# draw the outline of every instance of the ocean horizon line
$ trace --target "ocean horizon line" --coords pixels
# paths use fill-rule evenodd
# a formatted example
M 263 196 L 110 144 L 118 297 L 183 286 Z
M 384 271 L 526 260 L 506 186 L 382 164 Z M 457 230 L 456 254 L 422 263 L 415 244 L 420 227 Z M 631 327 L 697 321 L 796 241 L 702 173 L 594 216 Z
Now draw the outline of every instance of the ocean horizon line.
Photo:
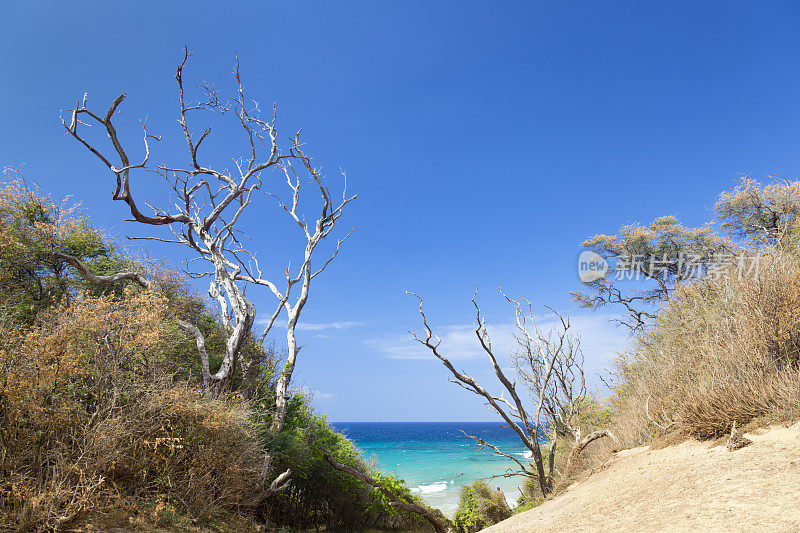
M 391 423 L 436 424 L 447 423 L 451 424 L 464 423 L 468 423 L 472 424 L 479 423 L 494 423 L 507 425 L 507 423 L 500 421 L 455 421 L 451 420 L 433 421 L 419 421 L 397 420 L 381 421 L 369 420 L 367 421 L 330 421 L 330 423 L 337 424 L 375 423 Z

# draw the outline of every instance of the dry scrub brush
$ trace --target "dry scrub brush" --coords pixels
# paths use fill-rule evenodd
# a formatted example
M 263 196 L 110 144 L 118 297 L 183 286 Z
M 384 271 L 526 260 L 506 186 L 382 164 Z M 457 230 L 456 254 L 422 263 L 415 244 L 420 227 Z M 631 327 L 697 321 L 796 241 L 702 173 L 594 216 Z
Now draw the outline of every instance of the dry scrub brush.
M 639 336 L 634 347 L 615 362 L 619 380 L 614 392 L 613 401 L 617 436 L 630 446 L 645 442 L 655 435 L 675 430 L 699 438 L 713 438 L 728 433 L 734 420 L 741 426 L 755 419 L 765 418 L 774 420 L 797 416 L 800 408 L 800 267 L 796 258 L 778 251 L 770 251 L 762 256 L 757 271 L 740 276 L 732 268 L 728 275 L 680 286 L 664 308 L 652 329 Z
M 232 511 L 252 504 L 258 500 L 263 457 L 243 405 L 225 399 L 203 400 L 197 387 L 172 378 L 164 348 L 171 340 L 165 299 L 153 293 L 128 290 L 121 296 L 80 296 L 70 306 L 57 306 L 42 313 L 30 329 L 3 331 L 0 344 L 0 526 L 24 530 L 55 530 L 75 524 L 88 516 L 97 517 L 116 510 L 128 515 L 143 510 L 143 506 L 174 506 L 183 515 L 198 519 L 208 518 L 223 510 Z

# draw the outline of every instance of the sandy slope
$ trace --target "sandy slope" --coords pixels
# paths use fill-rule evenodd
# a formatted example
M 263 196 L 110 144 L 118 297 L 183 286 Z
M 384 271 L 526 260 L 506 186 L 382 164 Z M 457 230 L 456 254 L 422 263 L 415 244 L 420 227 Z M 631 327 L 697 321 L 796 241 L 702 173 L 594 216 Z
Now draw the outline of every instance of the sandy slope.
M 485 530 L 492 533 L 602 531 L 775 531 L 800 532 L 800 422 L 788 428 L 780 427 L 745 434 L 754 444 L 733 452 L 727 451 L 724 445 L 712 447 L 709 443 L 689 442 L 659 450 L 650 450 L 645 447 L 619 452 L 601 469 L 593 473 L 585 480 L 572 485 L 565 493 L 535 509 L 518 515 Z

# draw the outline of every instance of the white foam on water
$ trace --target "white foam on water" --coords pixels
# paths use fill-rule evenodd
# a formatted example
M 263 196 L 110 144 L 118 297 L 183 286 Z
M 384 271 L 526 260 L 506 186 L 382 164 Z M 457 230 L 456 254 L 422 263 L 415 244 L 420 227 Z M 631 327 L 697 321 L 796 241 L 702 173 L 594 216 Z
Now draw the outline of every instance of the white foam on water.
M 441 492 L 447 489 L 447 481 L 442 481 L 427 485 L 420 485 L 417 487 L 411 489 L 411 493 L 418 493 L 427 494 Z
M 516 455 L 529 459 L 532 457 L 532 453 L 529 449 L 528 451 L 514 453 L 514 455 Z

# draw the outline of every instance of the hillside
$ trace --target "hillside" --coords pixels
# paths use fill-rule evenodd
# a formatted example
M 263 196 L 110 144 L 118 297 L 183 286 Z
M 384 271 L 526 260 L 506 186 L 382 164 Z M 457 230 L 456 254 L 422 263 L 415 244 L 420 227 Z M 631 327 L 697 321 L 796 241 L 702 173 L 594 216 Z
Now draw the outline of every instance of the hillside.
M 536 508 L 511 518 L 484 530 L 488 533 L 608 531 L 800 531 L 800 491 L 796 482 L 800 477 L 800 422 L 788 427 L 774 427 L 745 434 L 754 443 L 731 453 L 723 444 L 692 441 L 658 450 L 641 447 L 619 452 L 602 467 L 583 480 L 572 485 L 566 492 Z

